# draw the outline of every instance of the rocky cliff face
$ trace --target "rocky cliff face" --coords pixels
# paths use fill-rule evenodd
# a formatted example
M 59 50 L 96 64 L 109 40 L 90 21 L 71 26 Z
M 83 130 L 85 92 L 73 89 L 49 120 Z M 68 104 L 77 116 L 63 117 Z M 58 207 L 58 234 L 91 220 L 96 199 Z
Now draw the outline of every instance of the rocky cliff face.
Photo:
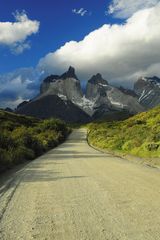
M 17 112 L 25 114 L 44 118 L 51 117 L 58 117 L 70 122 L 87 122 L 96 118 L 100 118 L 106 116 L 113 116 L 118 118 L 119 113 L 124 114 L 127 116 L 140 112 L 148 108 L 155 106 L 160 103 L 160 79 L 156 77 L 150 78 L 141 78 L 134 84 L 134 91 L 122 88 L 118 88 L 110 85 L 99 73 L 93 76 L 87 83 L 86 90 L 86 94 L 83 94 L 80 82 L 76 76 L 74 68 L 70 67 L 67 72 L 61 75 L 52 75 L 46 78 L 41 85 L 39 95 L 31 101 L 20 104 L 17 108 Z
M 74 102 L 78 102 L 82 97 L 83 96 L 80 84 L 80 82 L 75 74 L 75 72 L 74 68 L 70 67 L 67 72 L 60 76 L 56 75 L 52 75 L 46 78 L 41 85 L 40 90 L 40 98 L 49 95 L 55 95 L 59 96 L 62 100 L 69 100 L 74 103 Z
M 89 115 L 78 106 L 78 104 L 83 98 L 83 94 L 81 89 L 80 82 L 76 76 L 74 68 L 70 67 L 67 72 L 61 75 L 52 75 L 46 78 L 42 83 L 40 87 L 40 94 L 28 103 L 24 104 L 20 104 L 17 108 L 16 112 L 21 114 L 30 115 L 35 117 L 44 118 L 54 117 L 62 119 L 68 122 L 80 123 L 85 122 L 89 122 L 91 119 Z
M 139 112 L 143 110 L 143 108 L 138 102 L 136 97 L 129 95 L 120 89 L 119 89 L 108 84 L 108 82 L 102 78 L 101 74 L 96 74 L 98 75 L 94 76 L 88 81 L 86 95 L 87 98 L 94 103 L 93 106 L 93 114 L 97 113 L 96 112 L 96 111 L 107 112 L 113 110 L 127 110 L 132 113 L 134 113 Z
M 147 77 L 142 77 L 138 79 L 138 80 L 134 85 L 134 90 L 135 92 L 138 96 L 138 100 L 140 104 L 144 106 L 144 107 L 148 109 L 156 106 L 160 104 L 160 78 L 156 77 L 149 78 Z
M 89 100 L 93 100 L 100 97 L 106 97 L 106 89 L 108 86 L 108 82 L 102 78 L 101 74 L 97 73 L 99 74 L 95 75 L 88 81 L 86 91 L 86 98 L 91 99 Z

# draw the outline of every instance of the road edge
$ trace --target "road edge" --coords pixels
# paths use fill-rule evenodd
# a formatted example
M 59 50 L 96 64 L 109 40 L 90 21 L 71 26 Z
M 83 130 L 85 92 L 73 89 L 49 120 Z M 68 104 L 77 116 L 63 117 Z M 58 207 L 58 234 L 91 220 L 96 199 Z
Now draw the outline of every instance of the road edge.
M 156 170 L 160 170 L 160 159 L 156 158 L 142 158 L 134 156 L 127 154 L 119 153 L 111 151 L 110 151 L 106 149 L 99 148 L 89 142 L 88 137 L 89 133 L 87 130 L 87 134 L 86 139 L 88 145 L 94 149 L 102 153 L 110 154 L 115 157 L 117 157 L 129 162 L 141 165 L 148 167 L 158 169 Z M 158 166 L 157 161 L 159 161 L 159 165 Z

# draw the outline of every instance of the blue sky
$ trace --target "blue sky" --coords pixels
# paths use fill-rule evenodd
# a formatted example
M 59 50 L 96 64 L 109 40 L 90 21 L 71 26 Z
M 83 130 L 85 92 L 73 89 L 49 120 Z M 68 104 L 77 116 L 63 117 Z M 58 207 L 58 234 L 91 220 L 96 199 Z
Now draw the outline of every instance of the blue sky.
M 56 1 L 50 0 L 40 0 L 42 1 L 34 0 L 1 0 L 0 17 L 0 21 L 3 22 L 9 21 L 14 23 L 14 17 L 12 13 L 19 11 L 25 10 L 29 18 L 31 19 L 40 21 L 40 28 L 38 33 L 29 37 L 28 39 L 31 44 L 31 49 L 25 51 L 21 54 L 17 55 L 12 54 L 8 48 L 3 46 L 0 47 L 0 73 L 11 71 L 17 68 L 24 67 L 35 66 L 40 58 L 49 52 L 54 51 L 64 44 L 66 42 L 73 40 L 79 41 L 90 32 L 106 23 L 111 23 L 120 22 L 121 20 L 113 18 L 110 15 L 106 16 L 105 12 L 111 1 L 101 0 L 96 0 L 88 1 L 82 0 L 78 1 L 72 0 L 60 0 Z M 71 9 L 78 9 L 83 8 L 87 10 L 89 14 L 82 17 L 73 13 Z
M 32 98 L 38 93 L 40 84 L 44 77 L 50 74 L 62 74 L 71 65 L 76 68 L 76 72 L 80 81 L 87 81 L 94 74 L 100 72 L 103 76 L 110 84 L 132 88 L 135 81 L 141 76 L 151 76 L 156 75 L 160 77 L 160 0 L 94 0 L 90 1 L 78 0 L 60 0 L 56 1 L 50 0 L 1 0 L 0 7 L 0 107 L 14 107 L 21 102 Z

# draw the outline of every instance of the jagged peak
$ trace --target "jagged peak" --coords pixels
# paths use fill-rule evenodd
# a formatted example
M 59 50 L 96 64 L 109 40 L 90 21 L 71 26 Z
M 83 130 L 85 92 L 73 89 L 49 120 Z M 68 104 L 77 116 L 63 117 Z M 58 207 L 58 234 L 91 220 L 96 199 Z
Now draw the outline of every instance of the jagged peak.
M 160 78 L 156 76 L 150 77 L 146 77 L 142 76 L 138 78 L 138 80 L 149 81 L 155 81 L 160 82 Z
M 63 79 L 70 78 L 74 78 L 78 80 L 78 79 L 75 73 L 75 70 L 71 65 L 68 70 L 68 71 L 61 75 L 62 80 Z
M 47 77 L 43 80 L 43 82 L 48 83 L 53 82 L 60 79 L 73 78 L 78 80 L 78 79 L 75 73 L 75 70 L 71 65 L 68 70 L 68 71 L 61 75 L 53 75 L 53 74 Z
M 147 85 L 145 84 L 149 85 L 152 84 L 150 85 L 158 86 L 160 89 L 160 78 L 156 77 L 158 76 L 154 76 L 152 77 L 141 77 L 137 79 L 139 80 L 135 82 L 134 86 L 136 86 L 138 84 L 142 84 L 145 85 L 143 84 Z
M 98 74 L 92 76 L 90 80 L 88 82 L 92 84 L 99 84 L 99 83 L 103 84 L 108 85 L 108 83 L 106 79 L 105 81 L 100 73 L 96 73 Z
M 160 78 L 156 77 L 158 76 L 154 76 L 152 77 L 146 77 L 146 79 L 150 81 L 154 81 L 160 83 Z

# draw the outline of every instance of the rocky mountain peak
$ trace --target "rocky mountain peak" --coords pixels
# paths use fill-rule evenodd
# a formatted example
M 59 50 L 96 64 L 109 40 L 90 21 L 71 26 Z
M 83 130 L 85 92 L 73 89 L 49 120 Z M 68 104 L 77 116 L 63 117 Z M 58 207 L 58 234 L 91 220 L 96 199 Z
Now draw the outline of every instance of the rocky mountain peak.
M 140 77 L 134 85 L 134 90 L 137 95 L 138 95 L 138 99 L 139 103 L 145 107 L 146 108 L 151 108 L 157 106 L 160 102 L 160 78 L 159 78 L 156 76 L 152 77 Z
M 61 75 L 51 75 L 47 77 L 42 81 L 45 83 L 50 83 L 58 81 L 56 80 L 64 79 L 64 80 L 68 78 L 73 78 L 77 80 L 78 80 L 78 79 L 75 73 L 75 70 L 71 65 L 68 70 L 68 71 Z
M 149 81 L 149 82 L 160 87 L 160 78 L 159 78 L 156 76 L 152 77 L 145 78 Z
M 51 75 L 42 82 L 40 90 L 40 94 L 29 102 L 24 102 L 17 108 L 17 112 L 24 114 L 30 114 L 39 117 L 43 118 L 53 116 L 59 117 L 67 121 L 88 121 L 88 119 L 93 119 L 101 117 L 108 115 L 108 113 L 118 111 L 127 111 L 133 114 L 144 110 L 144 106 L 146 106 L 152 103 L 154 98 L 153 93 L 156 97 L 160 103 L 160 97 L 158 98 L 160 95 L 160 87 L 157 87 L 160 80 L 156 77 L 150 78 L 151 79 L 143 78 L 139 79 L 135 85 L 134 91 L 127 89 L 115 87 L 111 85 L 104 79 L 100 73 L 93 75 L 86 85 L 86 89 L 85 94 L 82 92 L 82 88 L 80 82 L 77 77 L 74 69 L 71 65 L 68 70 L 64 74 L 60 75 Z M 152 83 L 153 81 L 157 83 L 157 86 Z M 74 119 L 76 116 L 76 120 Z
M 148 88 L 159 87 L 160 89 L 160 78 L 159 78 L 156 76 L 152 77 L 141 77 L 135 82 L 134 87 L 135 92 L 138 92 L 136 91 L 140 92 L 144 90 L 143 88 L 150 87 Z
M 73 78 L 78 80 L 78 79 L 75 73 L 75 70 L 71 65 L 68 70 L 68 71 L 61 75 L 61 79 Z
M 70 66 L 67 72 L 59 76 L 57 75 L 52 75 L 46 78 L 42 83 L 40 89 L 40 94 L 38 97 L 40 98 L 49 95 L 56 95 L 60 97 L 62 99 L 69 100 L 75 103 L 75 102 L 79 102 L 79 99 L 81 99 L 83 95 L 80 84 L 80 82 L 77 77 L 75 73 L 75 69 L 74 68 Z
M 107 81 L 103 79 L 102 75 L 100 73 L 96 73 L 98 74 L 92 76 L 90 80 L 88 81 L 86 89 L 86 97 L 91 100 L 93 100 L 94 98 L 94 100 L 99 98 L 100 97 L 106 97 L 106 88 L 108 88 L 108 83 Z
M 156 76 L 155 76 L 151 78 L 149 78 L 158 82 L 160 82 L 160 78 Z
M 108 85 L 108 83 L 106 79 L 105 81 L 100 73 L 96 73 L 98 74 L 92 76 L 90 80 L 89 79 L 88 83 L 95 84 L 101 84 Z
M 154 76 L 152 77 L 140 77 L 136 83 L 138 82 L 142 82 L 148 84 L 146 83 L 151 83 L 155 84 L 160 83 L 160 78 L 156 77 L 158 76 Z

